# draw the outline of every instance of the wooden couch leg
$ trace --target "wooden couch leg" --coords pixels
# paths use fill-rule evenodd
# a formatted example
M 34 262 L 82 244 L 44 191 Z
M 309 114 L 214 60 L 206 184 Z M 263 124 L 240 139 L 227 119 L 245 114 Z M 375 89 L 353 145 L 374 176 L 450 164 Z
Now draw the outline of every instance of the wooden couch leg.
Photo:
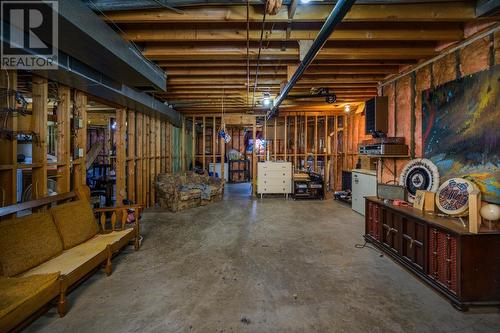
M 138 251 L 140 247 L 140 231 L 138 223 L 137 224 L 135 229 L 135 233 L 134 250 L 137 251 Z
M 60 293 L 59 300 L 57 306 L 58 313 L 61 318 L 64 317 L 67 312 L 67 303 L 65 295 L 65 291 L 61 291 Z
M 112 261 L 111 263 L 112 254 L 111 247 L 109 246 L 107 247 L 108 253 L 108 255 L 105 267 L 105 272 L 107 276 L 110 276 L 112 273 Z

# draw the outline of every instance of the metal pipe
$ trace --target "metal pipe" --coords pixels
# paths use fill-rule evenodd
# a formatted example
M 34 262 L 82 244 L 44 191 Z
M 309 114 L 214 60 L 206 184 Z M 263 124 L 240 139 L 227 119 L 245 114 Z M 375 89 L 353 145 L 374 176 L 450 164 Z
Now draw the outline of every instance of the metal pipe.
M 339 0 L 328 17 L 312 44 L 304 58 L 291 78 L 287 83 L 275 101 L 274 105 L 267 115 L 268 119 L 272 118 L 277 111 L 282 102 L 285 100 L 288 94 L 300 78 L 303 73 L 314 59 L 334 30 L 354 4 L 356 0 Z

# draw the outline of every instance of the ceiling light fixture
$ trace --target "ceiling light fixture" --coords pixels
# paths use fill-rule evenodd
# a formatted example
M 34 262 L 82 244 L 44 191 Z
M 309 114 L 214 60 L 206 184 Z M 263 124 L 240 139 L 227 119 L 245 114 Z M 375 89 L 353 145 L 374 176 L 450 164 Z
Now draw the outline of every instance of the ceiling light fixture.
M 264 95 L 262 101 L 261 100 L 262 106 L 263 106 L 267 108 L 271 106 L 272 106 L 272 100 L 269 93 L 264 93 Z
M 344 107 L 344 111 L 345 113 L 349 113 L 350 111 L 350 104 L 345 104 Z

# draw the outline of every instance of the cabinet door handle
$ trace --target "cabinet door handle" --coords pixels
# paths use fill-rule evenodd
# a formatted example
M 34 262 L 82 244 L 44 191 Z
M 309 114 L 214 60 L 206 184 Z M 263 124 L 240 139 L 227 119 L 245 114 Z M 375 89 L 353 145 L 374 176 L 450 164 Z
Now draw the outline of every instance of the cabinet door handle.
M 412 249 L 414 241 L 414 239 L 410 239 L 410 243 L 409 248 Z

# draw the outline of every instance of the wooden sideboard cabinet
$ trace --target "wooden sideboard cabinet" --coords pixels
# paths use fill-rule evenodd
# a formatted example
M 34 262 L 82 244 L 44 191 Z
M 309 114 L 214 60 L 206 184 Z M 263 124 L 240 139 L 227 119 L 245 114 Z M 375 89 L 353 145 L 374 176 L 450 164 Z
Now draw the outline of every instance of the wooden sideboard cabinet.
M 454 307 L 460 310 L 467 310 L 470 305 L 500 305 L 500 230 L 492 229 L 482 226 L 478 234 L 472 234 L 456 219 L 440 217 L 424 213 L 414 208 L 395 206 L 387 204 L 375 197 L 366 197 L 365 234 L 366 241 L 370 242 L 423 281 L 449 299 Z

